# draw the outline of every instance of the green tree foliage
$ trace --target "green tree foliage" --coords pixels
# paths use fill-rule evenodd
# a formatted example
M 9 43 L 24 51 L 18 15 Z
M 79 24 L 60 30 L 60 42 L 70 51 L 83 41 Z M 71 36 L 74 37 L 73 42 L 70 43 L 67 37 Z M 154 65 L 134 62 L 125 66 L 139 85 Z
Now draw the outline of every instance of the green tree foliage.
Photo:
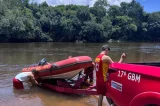
M 136 0 L 132 0 L 132 2 L 128 3 L 123 2 L 119 5 L 121 6 L 111 5 L 108 4 L 107 0 L 97 0 L 93 7 L 86 6 L 72 5 L 67 5 L 51 6 L 46 3 L 48 2 L 42 2 L 41 4 L 33 3 L 29 3 L 29 0 L 0 0 L 0 42 L 105 42 L 111 39 L 115 40 L 126 41 L 151 41 L 160 42 L 160 12 L 150 13 L 146 13 L 143 8 Z
M 107 8 L 109 5 L 107 1 L 108 0 L 97 0 L 94 5 L 94 7 L 102 7 Z
M 0 19 L 4 14 L 5 16 L 6 8 L 7 10 L 6 4 L 2 1 L 0 0 Z
M 95 15 L 97 23 L 101 23 L 102 22 L 102 18 L 105 16 L 106 16 L 107 11 L 105 10 L 107 9 L 109 5 L 107 1 L 108 0 L 97 0 L 97 2 L 95 2 L 94 6 L 90 8 L 90 12 Z
M 127 16 L 116 16 L 114 20 L 113 21 L 114 25 L 113 23 L 113 27 L 112 31 L 113 33 L 111 37 L 112 39 L 121 40 L 129 41 L 134 39 L 133 32 L 136 32 L 137 31 L 137 27 L 134 23 L 133 19 Z
M 91 20 L 89 9 L 88 7 L 84 6 L 82 7 L 80 7 L 77 12 L 77 16 L 80 21 L 83 22 Z
M 148 36 L 150 40 L 155 41 L 160 41 L 160 12 L 157 12 L 150 14 L 148 18 Z
M 116 17 L 117 16 L 121 16 L 122 15 L 122 11 L 120 9 L 122 8 L 116 5 L 112 5 L 114 6 L 110 6 L 110 9 L 109 7 L 107 14 L 108 12 L 108 14 L 112 19 Z
M 83 41 L 85 41 L 85 40 L 89 42 L 100 42 L 104 41 L 103 31 L 104 29 L 103 25 L 99 24 L 98 24 L 95 22 L 85 22 L 85 26 L 82 27 L 82 31 L 80 32 L 82 36 L 83 34 Z
M 141 20 L 142 22 L 143 18 L 143 13 L 144 15 L 143 7 L 138 3 L 134 0 L 131 1 L 133 2 L 129 3 L 126 3 L 122 2 L 121 5 L 121 10 L 123 13 L 123 15 L 126 15 L 133 18 L 134 19 L 138 21 Z

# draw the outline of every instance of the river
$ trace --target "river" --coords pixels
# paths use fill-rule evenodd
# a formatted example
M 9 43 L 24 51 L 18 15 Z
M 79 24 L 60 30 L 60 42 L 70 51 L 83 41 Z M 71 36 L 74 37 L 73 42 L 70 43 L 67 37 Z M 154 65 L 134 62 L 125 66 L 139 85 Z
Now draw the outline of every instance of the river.
M 12 84 L 12 80 L 15 76 L 15 75 L 19 73 L 23 67 L 29 66 L 29 65 L 38 63 L 42 58 L 46 58 L 48 62 L 52 62 L 61 60 L 66 59 L 69 55 L 72 56 L 77 56 L 86 55 L 92 57 L 93 61 L 97 54 L 99 54 L 101 46 L 104 44 L 100 43 L 0 43 L 0 106 L 73 106 L 71 105 L 78 106 L 97 106 L 97 100 L 98 100 L 97 96 L 87 96 L 81 95 L 83 96 L 64 94 L 55 92 L 37 87 L 33 87 L 32 89 L 28 90 L 17 90 L 13 89 Z M 156 62 L 160 61 L 160 43 L 109 43 L 111 50 L 109 53 L 109 55 L 114 61 L 118 61 L 122 53 L 125 52 L 127 55 L 125 62 L 151 62 L 156 61 Z M 104 104 L 106 104 L 107 105 L 105 101 Z

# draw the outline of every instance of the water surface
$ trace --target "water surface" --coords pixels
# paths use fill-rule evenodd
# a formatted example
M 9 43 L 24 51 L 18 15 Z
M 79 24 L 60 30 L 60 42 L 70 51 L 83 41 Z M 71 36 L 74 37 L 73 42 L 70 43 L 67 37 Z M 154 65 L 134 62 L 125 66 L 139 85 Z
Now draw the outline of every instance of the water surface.
M 94 60 L 95 56 L 99 54 L 100 50 L 100 49 L 103 44 L 97 43 L 84 43 L 86 44 L 80 43 L 0 43 L 0 106 L 73 106 L 71 105 L 78 106 L 97 106 L 97 100 L 98 100 L 97 96 L 88 96 L 80 95 L 82 96 L 75 95 L 71 95 L 59 93 L 45 89 L 44 89 L 37 87 L 33 87 L 32 89 L 28 90 L 14 90 L 12 86 L 12 80 L 15 76 L 15 75 L 19 73 L 23 67 L 29 66 L 29 65 L 38 63 L 41 59 L 45 57 L 45 59 L 46 57 L 48 62 L 59 61 L 67 58 L 69 55 L 74 56 L 78 56 L 85 55 L 89 56 Z M 114 61 L 118 61 L 122 53 L 125 52 L 127 55 L 125 62 L 151 62 L 156 61 L 156 62 L 160 61 L 160 43 L 109 43 L 111 50 L 109 53 L 109 55 Z M 106 102 L 103 103 L 106 104 Z

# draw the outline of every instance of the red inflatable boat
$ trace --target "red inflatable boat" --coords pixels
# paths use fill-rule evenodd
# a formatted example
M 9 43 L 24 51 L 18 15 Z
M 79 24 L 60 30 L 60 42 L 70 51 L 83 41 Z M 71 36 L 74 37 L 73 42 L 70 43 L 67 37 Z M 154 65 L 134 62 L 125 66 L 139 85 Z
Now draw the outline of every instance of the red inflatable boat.
M 86 68 L 92 65 L 92 59 L 88 56 L 80 56 L 76 57 L 72 57 L 61 61 L 51 63 L 47 63 L 44 65 L 38 65 L 27 67 L 22 69 L 22 72 L 26 72 L 34 70 L 39 71 L 38 76 L 44 79 L 52 78 L 69 79 L 75 76 L 76 75 L 85 68 Z

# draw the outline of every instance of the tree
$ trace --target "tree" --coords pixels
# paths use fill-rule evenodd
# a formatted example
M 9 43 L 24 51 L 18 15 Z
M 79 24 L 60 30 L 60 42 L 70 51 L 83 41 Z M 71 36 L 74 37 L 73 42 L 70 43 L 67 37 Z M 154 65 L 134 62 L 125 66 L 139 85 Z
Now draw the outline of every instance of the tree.
M 5 15 L 6 9 L 7 11 L 7 8 L 4 2 L 2 1 L 0 1 L 0 18 Z
M 81 34 L 79 35 L 83 35 L 83 41 L 94 42 L 104 42 L 105 40 L 103 36 L 103 32 L 104 28 L 101 24 L 98 24 L 94 22 L 85 22 L 85 26 L 83 26 L 81 32 L 80 31 Z
M 107 14 L 108 12 L 108 14 L 111 18 L 115 18 L 117 16 L 121 16 L 122 15 L 121 8 L 119 6 L 115 5 L 111 6 L 110 5 L 110 9 L 109 7 Z
M 151 13 L 148 18 L 148 29 L 147 27 L 148 31 L 148 36 L 150 40 L 155 41 L 160 41 L 160 12 L 154 12 L 156 13 Z
M 109 40 L 112 33 L 112 23 L 109 17 L 107 16 L 106 16 L 102 18 L 102 21 L 101 26 L 102 24 L 104 28 L 103 37 L 104 35 L 104 39 Z
M 94 5 L 94 7 L 102 7 L 107 8 L 109 5 L 107 0 L 97 0 Z
M 137 28 L 136 23 L 135 25 L 133 19 L 127 16 L 116 16 L 114 21 L 114 25 L 112 30 L 113 34 L 112 34 L 111 38 L 117 40 L 132 41 L 134 40 L 134 32 L 138 31 L 137 30 Z
M 107 9 L 109 6 L 108 2 L 106 1 L 108 0 L 97 0 L 94 5 L 94 6 L 90 8 L 90 12 L 96 16 L 97 23 L 101 23 L 102 21 L 102 19 L 105 15 L 106 17 Z
M 91 19 L 90 15 L 89 8 L 85 6 L 82 7 L 77 10 L 77 14 L 76 14 L 78 18 L 82 23 L 86 21 L 89 21 Z
M 142 22 L 144 18 L 144 14 L 143 7 L 139 4 L 141 3 L 139 3 L 134 0 L 131 1 L 133 2 L 129 3 L 125 3 L 123 2 L 119 5 L 121 5 L 121 10 L 124 16 L 125 15 L 133 18 L 138 26 L 141 25 L 141 21 Z

